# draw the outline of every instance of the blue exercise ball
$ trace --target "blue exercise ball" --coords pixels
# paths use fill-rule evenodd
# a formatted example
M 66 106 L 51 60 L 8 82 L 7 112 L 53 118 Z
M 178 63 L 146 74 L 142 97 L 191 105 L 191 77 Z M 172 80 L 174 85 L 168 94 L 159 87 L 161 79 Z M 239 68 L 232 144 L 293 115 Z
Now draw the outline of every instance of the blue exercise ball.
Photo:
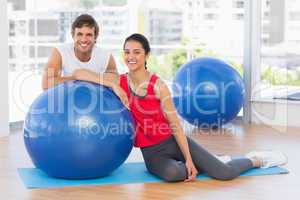
M 245 89 L 243 81 L 237 71 L 228 64 L 218 59 L 205 57 L 206 58 L 197 58 L 181 66 L 177 72 L 173 81 L 172 88 L 174 96 L 173 100 L 176 108 L 181 117 L 190 123 L 197 126 L 204 127 L 219 127 L 235 118 L 239 112 L 243 104 L 245 95 Z
M 109 88 L 99 85 L 81 81 L 67 81 L 42 93 L 32 104 L 26 117 L 24 125 L 24 140 L 26 148 L 35 166 L 43 171 L 50 176 L 68 179 L 87 179 L 100 177 L 108 175 L 125 161 L 132 149 L 133 145 L 133 140 L 134 128 L 131 114 L 123 105 L 119 99 Z

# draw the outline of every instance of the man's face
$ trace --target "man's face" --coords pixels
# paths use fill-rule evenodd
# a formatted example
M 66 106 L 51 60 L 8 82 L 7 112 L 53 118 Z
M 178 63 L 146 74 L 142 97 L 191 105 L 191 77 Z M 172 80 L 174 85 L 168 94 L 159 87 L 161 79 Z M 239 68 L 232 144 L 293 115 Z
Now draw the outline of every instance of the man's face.
M 85 26 L 84 26 L 80 28 L 75 28 L 73 35 L 74 44 L 75 48 L 75 51 L 82 53 L 90 53 L 96 41 L 95 33 L 95 29 L 93 26 L 92 28 Z

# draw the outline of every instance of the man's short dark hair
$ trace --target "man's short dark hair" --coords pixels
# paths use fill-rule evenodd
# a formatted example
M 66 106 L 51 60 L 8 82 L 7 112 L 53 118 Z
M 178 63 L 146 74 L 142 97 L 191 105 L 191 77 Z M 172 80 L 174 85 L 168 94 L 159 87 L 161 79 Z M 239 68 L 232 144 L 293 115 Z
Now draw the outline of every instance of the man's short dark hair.
M 75 28 L 81 28 L 85 26 L 88 27 L 93 28 L 93 26 L 95 30 L 94 35 L 95 33 L 95 38 L 97 38 L 99 33 L 99 27 L 96 21 L 91 15 L 87 14 L 83 14 L 79 16 L 78 16 L 72 24 L 72 27 L 71 32 L 72 36 L 73 36 L 75 32 Z

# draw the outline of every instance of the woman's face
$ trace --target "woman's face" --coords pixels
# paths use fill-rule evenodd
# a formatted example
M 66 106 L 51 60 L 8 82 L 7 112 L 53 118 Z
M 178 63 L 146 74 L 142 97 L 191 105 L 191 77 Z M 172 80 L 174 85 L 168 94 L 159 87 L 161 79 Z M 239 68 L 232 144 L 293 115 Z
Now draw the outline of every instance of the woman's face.
M 129 71 L 135 71 L 142 68 L 145 69 L 145 61 L 146 61 L 148 57 L 148 53 L 146 56 L 145 50 L 143 48 L 142 44 L 137 41 L 131 40 L 130 40 L 126 42 L 124 46 L 124 61 L 127 66 L 129 69 Z

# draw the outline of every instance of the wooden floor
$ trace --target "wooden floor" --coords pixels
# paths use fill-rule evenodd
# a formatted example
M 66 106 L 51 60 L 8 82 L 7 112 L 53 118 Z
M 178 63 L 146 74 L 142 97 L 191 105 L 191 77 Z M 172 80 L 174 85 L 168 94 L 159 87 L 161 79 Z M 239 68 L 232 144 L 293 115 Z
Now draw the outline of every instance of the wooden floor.
M 290 170 L 290 174 L 286 175 L 278 175 L 255 177 L 240 177 L 232 181 L 225 182 L 213 180 L 190 182 L 192 183 L 157 183 L 137 184 L 71 187 L 56 189 L 38 189 L 30 190 L 25 188 L 17 173 L 17 168 L 32 166 L 30 161 L 24 148 L 21 132 L 14 133 L 9 137 L 0 138 L 0 200 L 10 200 L 14 199 L 21 200 L 33 199 L 50 200 L 70 199 L 71 200 L 84 199 L 88 200 L 97 199 L 103 199 L 107 200 L 112 199 L 149 199 L 153 200 L 178 199 L 210 199 L 214 200 L 219 199 L 223 200 L 227 199 L 232 200 L 237 199 L 254 200 L 273 200 L 278 199 L 287 200 L 300 198 L 300 128 L 294 128 L 286 129 L 254 125 L 246 126 L 235 125 L 221 131 L 213 132 L 193 131 L 193 137 L 200 143 L 214 153 L 242 154 L 254 149 L 258 150 L 271 149 L 280 150 L 286 153 L 289 158 L 289 162 L 285 167 Z M 140 159 L 139 151 L 136 148 L 131 157 L 133 160 L 136 154 L 138 159 Z

